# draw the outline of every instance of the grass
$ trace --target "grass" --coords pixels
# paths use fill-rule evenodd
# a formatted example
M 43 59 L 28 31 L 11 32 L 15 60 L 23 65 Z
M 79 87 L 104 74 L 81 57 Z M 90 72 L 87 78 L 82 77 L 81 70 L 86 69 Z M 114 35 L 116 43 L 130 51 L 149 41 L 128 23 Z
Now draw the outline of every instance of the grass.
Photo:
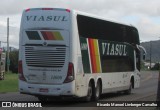
M 4 80 L 0 80 L 0 93 L 13 92 L 17 92 L 18 90 L 18 74 L 15 74 L 14 72 L 14 74 L 10 72 L 9 73 L 5 73 L 5 79 Z

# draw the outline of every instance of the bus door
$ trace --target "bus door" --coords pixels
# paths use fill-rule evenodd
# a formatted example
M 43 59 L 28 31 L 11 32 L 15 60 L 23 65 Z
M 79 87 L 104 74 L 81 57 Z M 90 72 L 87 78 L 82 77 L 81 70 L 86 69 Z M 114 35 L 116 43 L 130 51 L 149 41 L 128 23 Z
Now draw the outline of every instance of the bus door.
M 140 58 L 138 57 L 139 56 L 138 53 L 136 53 L 136 51 L 134 51 L 135 72 L 134 72 L 134 88 L 138 88 L 140 86 L 140 68 L 139 67 L 140 67 Z M 138 56 L 137 56 L 138 55 Z

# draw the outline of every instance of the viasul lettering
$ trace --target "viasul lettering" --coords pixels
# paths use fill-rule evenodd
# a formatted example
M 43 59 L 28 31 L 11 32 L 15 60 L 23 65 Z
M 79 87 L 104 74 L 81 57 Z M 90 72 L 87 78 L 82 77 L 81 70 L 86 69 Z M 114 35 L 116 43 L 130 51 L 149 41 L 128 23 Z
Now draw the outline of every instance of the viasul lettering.
M 26 16 L 26 20 L 29 21 L 56 21 L 56 22 L 60 21 L 65 22 L 63 21 L 68 21 L 67 16 Z
M 87 43 L 81 43 L 81 50 L 87 50 L 88 48 Z
M 125 44 L 121 44 L 107 43 L 102 43 L 102 54 L 104 55 L 117 56 L 126 56 L 127 54 L 126 49 L 126 45 Z

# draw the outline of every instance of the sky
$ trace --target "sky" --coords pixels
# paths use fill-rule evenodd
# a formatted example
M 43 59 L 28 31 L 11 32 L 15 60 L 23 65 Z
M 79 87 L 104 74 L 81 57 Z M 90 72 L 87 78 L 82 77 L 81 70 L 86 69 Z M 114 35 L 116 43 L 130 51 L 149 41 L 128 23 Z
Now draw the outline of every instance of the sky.
M 58 8 L 62 8 L 73 9 L 89 13 L 105 18 L 105 19 L 118 22 L 135 26 L 138 29 L 140 38 L 140 42 L 142 42 L 154 40 L 159 40 L 160 38 L 160 0 L 1 0 L 0 7 L 0 41 L 6 42 L 7 38 L 5 37 L 7 37 L 6 32 L 7 34 L 7 19 L 9 16 L 10 22 L 10 37 L 9 35 L 10 46 L 17 48 L 19 48 L 19 33 L 21 18 L 22 12 L 24 9 L 33 8 L 43 7 Z M 1 43 L 4 47 L 7 43 Z

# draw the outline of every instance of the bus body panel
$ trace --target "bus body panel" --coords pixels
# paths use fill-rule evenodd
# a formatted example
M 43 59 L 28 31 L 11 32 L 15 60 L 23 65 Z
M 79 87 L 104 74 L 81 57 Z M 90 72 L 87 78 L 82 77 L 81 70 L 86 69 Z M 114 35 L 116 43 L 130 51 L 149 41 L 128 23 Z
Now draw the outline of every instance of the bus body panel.
M 23 74 L 26 81 L 23 81 L 19 80 L 19 88 L 20 92 L 29 93 L 31 93 L 30 94 L 36 90 L 35 94 L 42 94 L 41 89 L 45 91 L 46 88 L 47 92 L 43 94 L 60 94 L 60 95 L 67 94 L 64 91 L 57 93 L 60 90 L 61 90 L 68 87 L 64 85 L 70 85 L 68 92 L 73 94 L 76 92 L 71 92 L 74 87 L 74 80 L 72 83 L 64 84 L 64 81 L 67 75 L 68 67 L 70 61 L 71 63 L 70 56 L 70 12 L 69 12 L 65 10 L 58 9 L 50 10 L 45 10 L 38 8 L 36 9 L 31 9 L 28 11 L 24 11 L 22 16 L 20 34 L 20 46 L 19 61 L 22 61 L 23 68 Z M 56 93 L 54 93 L 52 89 L 58 89 Z M 61 86 L 59 88 L 55 88 L 59 86 Z M 34 88 L 35 90 L 32 89 Z M 50 92 L 52 91 L 53 93 Z
M 62 84 L 66 77 L 66 71 L 68 70 L 69 50 L 69 33 L 68 31 L 52 30 L 26 30 L 23 32 L 23 36 L 24 44 L 22 44 L 22 54 L 23 52 L 22 57 L 24 60 L 23 59 L 23 64 L 25 68 L 23 68 L 24 75 L 27 81 L 27 82 L 31 83 L 52 84 Z M 47 37 L 47 35 L 42 35 L 41 33 L 53 34 L 54 35 L 59 34 L 57 38 L 58 39 L 63 39 L 62 41 L 50 40 L 46 40 L 42 37 Z M 34 36 L 34 33 L 38 33 L 42 40 L 29 40 L 31 39 L 27 38 L 33 34 Z M 27 36 L 26 32 L 29 32 L 28 36 Z
M 137 70 L 135 70 L 134 81 L 134 88 L 139 88 L 140 86 L 140 81 L 141 77 L 140 76 L 140 72 Z
M 88 92 L 88 86 L 91 80 L 94 80 L 95 89 L 99 80 L 103 81 L 102 82 L 102 93 L 106 93 L 118 91 L 123 91 L 129 89 L 130 85 L 131 78 L 134 77 L 134 88 L 138 88 L 140 85 L 140 73 L 136 66 L 136 52 L 134 46 L 126 42 L 119 39 L 116 41 L 104 40 L 109 36 L 104 36 L 103 30 L 94 30 L 98 28 L 93 27 L 93 30 L 90 29 L 83 32 L 83 27 L 79 27 L 79 23 L 83 21 L 83 19 L 79 22 L 77 16 L 82 15 L 91 18 L 97 18 L 91 15 L 75 11 L 69 11 L 65 9 L 53 9 L 53 10 L 49 8 L 45 10 L 38 8 L 36 9 L 31 9 L 23 12 L 21 23 L 20 36 L 20 44 L 19 61 L 22 61 L 23 74 L 26 80 L 24 81 L 20 79 L 19 82 L 19 91 L 22 93 L 29 94 L 37 96 L 41 95 L 44 96 L 70 96 L 83 97 L 87 96 Z M 72 82 L 64 83 L 68 73 L 69 69 L 69 63 L 73 64 L 74 79 Z M 130 65 L 130 67 L 127 66 L 124 71 L 117 66 L 113 67 L 118 61 L 122 61 L 120 62 L 119 67 L 125 67 L 122 65 Z M 127 60 L 123 62 L 123 58 L 129 57 L 132 64 L 127 63 Z M 123 48 L 121 52 L 118 48 Z M 136 40 L 138 46 L 138 37 Z M 95 20 L 101 20 L 101 18 L 99 18 Z M 103 18 L 102 20 L 104 22 L 106 21 Z M 115 58 L 119 60 L 114 61 Z M 114 28 L 112 29 L 114 33 Z M 97 32 L 102 32 L 102 34 Z M 97 39 L 100 37 L 101 39 Z M 133 27 L 130 28 L 133 29 Z
M 19 89 L 21 90 L 19 90 L 21 93 L 34 95 L 36 96 L 40 95 L 49 96 L 66 96 L 64 95 L 68 96 L 66 95 L 70 96 L 74 96 L 75 92 L 75 84 L 74 80 L 72 83 L 66 83 L 62 85 L 54 84 L 55 85 L 41 84 L 31 84 L 27 82 L 19 80 Z

